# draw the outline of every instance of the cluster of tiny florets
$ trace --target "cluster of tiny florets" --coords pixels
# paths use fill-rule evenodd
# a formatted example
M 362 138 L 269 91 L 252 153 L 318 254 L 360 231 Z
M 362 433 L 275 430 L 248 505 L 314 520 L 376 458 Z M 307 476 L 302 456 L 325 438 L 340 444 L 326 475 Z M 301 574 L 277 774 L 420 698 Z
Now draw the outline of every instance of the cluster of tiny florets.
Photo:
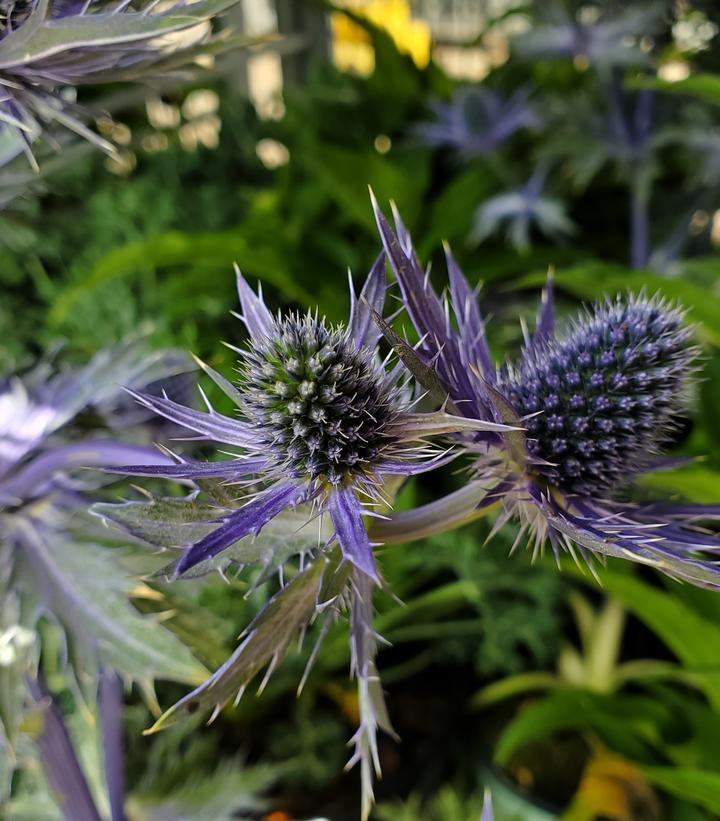
M 373 354 L 366 349 L 359 349 L 343 330 L 329 328 L 321 321 L 309 315 L 303 318 L 293 316 L 277 322 L 273 335 L 252 342 L 247 355 L 243 388 L 245 412 L 279 466 L 293 476 L 306 476 L 336 485 L 367 469 L 382 449 L 393 440 L 386 429 L 397 413 L 394 393 L 373 361 Z
M 696 350 L 690 343 L 691 331 L 683 322 L 683 314 L 659 301 L 640 297 L 627 301 L 619 299 L 594 306 L 574 323 L 566 335 L 529 351 L 505 379 L 504 391 L 520 416 L 525 418 L 530 454 L 548 464 L 539 464 L 536 472 L 558 487 L 569 492 L 590 493 L 606 491 L 625 480 L 669 436 L 683 407 Z

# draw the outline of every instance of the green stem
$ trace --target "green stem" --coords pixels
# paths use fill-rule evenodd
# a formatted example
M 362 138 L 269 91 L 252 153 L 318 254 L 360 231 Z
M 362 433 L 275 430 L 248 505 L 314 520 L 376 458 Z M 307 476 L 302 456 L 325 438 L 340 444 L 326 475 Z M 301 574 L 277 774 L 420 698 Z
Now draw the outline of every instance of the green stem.
M 369 533 L 372 540 L 384 544 L 400 544 L 451 530 L 486 515 L 490 507 L 478 508 L 487 493 L 487 489 L 478 482 L 474 481 L 438 500 L 411 510 L 392 513 L 385 519 L 374 519 Z

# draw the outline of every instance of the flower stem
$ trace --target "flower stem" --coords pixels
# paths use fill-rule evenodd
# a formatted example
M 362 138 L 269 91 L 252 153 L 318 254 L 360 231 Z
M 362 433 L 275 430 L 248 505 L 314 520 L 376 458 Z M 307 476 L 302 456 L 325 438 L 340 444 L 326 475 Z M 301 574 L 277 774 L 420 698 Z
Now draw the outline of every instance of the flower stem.
M 631 195 L 631 264 L 634 269 L 644 268 L 647 264 L 649 252 L 648 243 L 649 227 L 648 199 L 643 181 L 638 179 L 641 172 L 634 174 Z
M 480 482 L 474 481 L 438 500 L 408 511 L 402 511 L 390 514 L 387 519 L 375 519 L 371 525 L 370 536 L 372 541 L 384 544 L 398 544 L 448 531 L 486 515 L 491 506 L 479 507 L 488 491 Z

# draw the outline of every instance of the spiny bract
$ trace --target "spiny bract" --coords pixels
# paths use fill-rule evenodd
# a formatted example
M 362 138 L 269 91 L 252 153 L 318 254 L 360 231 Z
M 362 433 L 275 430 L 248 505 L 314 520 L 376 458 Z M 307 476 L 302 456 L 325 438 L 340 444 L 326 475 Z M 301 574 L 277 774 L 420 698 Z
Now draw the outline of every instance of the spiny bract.
M 657 299 L 640 297 L 627 301 L 620 299 L 594 305 L 585 315 L 577 319 L 565 336 L 529 350 L 506 376 L 505 392 L 521 418 L 527 415 L 528 447 L 533 456 L 550 464 L 538 464 L 538 472 L 557 487 L 570 492 L 589 493 L 606 491 L 627 477 L 667 438 L 682 407 L 696 349 L 690 344 L 691 330 L 683 324 L 683 314 Z
M 293 315 L 277 323 L 276 333 L 253 341 L 248 351 L 243 389 L 247 415 L 271 452 L 294 477 L 307 475 L 312 479 L 323 478 L 335 485 L 366 468 L 391 439 L 386 430 L 387 425 L 397 414 L 394 391 L 390 390 L 375 366 L 371 351 L 357 347 L 344 330 L 329 328 L 310 314 L 302 318 Z

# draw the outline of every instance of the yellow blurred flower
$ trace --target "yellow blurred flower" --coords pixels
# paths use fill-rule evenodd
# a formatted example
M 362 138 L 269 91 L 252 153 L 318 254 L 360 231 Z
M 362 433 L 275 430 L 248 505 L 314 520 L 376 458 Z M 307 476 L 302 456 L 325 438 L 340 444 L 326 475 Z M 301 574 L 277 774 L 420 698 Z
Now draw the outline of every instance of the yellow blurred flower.
M 409 55 L 418 67 L 423 68 L 429 63 L 431 51 L 431 34 L 429 26 L 425 21 L 413 19 L 407 0 L 346 0 L 342 5 L 389 34 L 400 52 Z M 333 40 L 333 61 L 341 71 L 351 71 L 366 76 L 372 73 L 375 63 L 374 52 L 369 35 L 363 28 L 342 12 L 334 12 L 331 17 Z
M 642 818 L 648 821 L 660 821 L 661 811 L 657 797 L 638 767 L 625 759 L 609 751 L 598 748 L 588 762 L 573 802 L 562 817 L 567 821 L 592 821 L 600 817 L 618 821 L 637 821 Z

